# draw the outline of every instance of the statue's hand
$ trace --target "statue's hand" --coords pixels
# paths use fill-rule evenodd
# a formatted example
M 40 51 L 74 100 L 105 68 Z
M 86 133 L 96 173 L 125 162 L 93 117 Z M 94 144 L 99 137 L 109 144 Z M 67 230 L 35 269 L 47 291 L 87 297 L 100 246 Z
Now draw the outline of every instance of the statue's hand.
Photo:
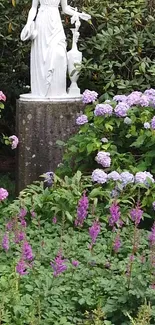
M 87 21 L 91 19 L 91 16 L 90 15 L 83 12 L 81 13 L 79 13 L 79 18 L 81 18 L 83 20 Z
M 36 31 L 34 26 L 34 22 L 32 21 L 31 23 L 27 23 L 23 29 L 20 36 L 22 41 L 25 41 L 31 39 L 31 40 L 35 39 L 37 35 L 37 31 Z

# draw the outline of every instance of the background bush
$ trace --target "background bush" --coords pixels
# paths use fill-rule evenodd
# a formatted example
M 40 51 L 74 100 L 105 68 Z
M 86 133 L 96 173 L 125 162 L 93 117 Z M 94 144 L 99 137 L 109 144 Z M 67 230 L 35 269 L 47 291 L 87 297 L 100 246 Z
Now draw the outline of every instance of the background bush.
M 118 92 L 127 92 L 136 89 L 145 89 L 155 84 L 155 60 L 154 47 L 155 43 L 154 39 L 155 29 L 155 5 L 154 0 L 119 1 L 107 0 L 82 0 L 79 2 L 68 1 L 71 5 L 81 7 L 92 15 L 92 24 L 83 23 L 81 27 L 81 38 L 79 43 L 84 57 L 79 84 L 82 90 L 88 88 L 96 90 L 100 93 L 105 93 L 105 97 Z M 21 93 L 29 91 L 25 87 L 30 84 L 29 79 L 29 63 L 30 43 L 22 43 L 19 38 L 20 32 L 26 21 L 28 11 L 31 4 L 31 0 L 25 0 L 21 1 L 17 0 L 0 0 L 0 36 L 1 46 L 0 71 L 1 89 L 7 94 L 7 106 L 5 112 L 7 123 L 14 127 L 14 118 L 15 100 Z M 64 16 L 63 19 L 69 46 L 71 45 L 71 36 L 69 30 L 71 26 L 69 17 Z

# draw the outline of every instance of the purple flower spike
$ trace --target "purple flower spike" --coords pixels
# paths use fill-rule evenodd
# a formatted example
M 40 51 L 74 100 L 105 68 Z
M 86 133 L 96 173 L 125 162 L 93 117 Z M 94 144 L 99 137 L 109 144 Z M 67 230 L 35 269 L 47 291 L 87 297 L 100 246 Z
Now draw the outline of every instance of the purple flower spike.
M 78 267 L 79 265 L 79 261 L 75 260 L 74 261 L 73 259 L 72 264 L 74 267 Z
M 13 223 L 14 222 L 10 221 L 6 224 L 6 230 L 8 231 L 12 231 L 13 227 Z
M 16 232 L 15 235 L 15 237 L 14 242 L 17 243 L 18 243 L 24 240 L 25 238 L 25 233 L 21 231 L 20 232 Z
M 114 201 L 111 206 L 110 209 L 109 225 L 112 227 L 114 227 L 117 223 L 119 220 L 121 214 L 120 212 L 120 208 L 117 202 L 115 201 Z
M 81 198 L 78 203 L 77 214 L 77 216 L 75 222 L 75 226 L 79 226 L 82 227 L 85 219 L 86 218 L 88 213 L 89 201 L 85 193 L 85 191 L 83 195 Z
M 16 272 L 20 274 L 21 276 L 26 275 L 28 274 L 27 267 L 27 266 L 24 260 L 20 260 L 17 265 L 16 268 Z
M 117 252 L 118 254 L 119 248 L 120 250 L 121 244 L 120 235 L 118 234 L 117 233 L 115 240 L 113 244 L 113 248 L 116 254 Z
M 24 259 L 29 261 L 33 260 L 34 257 L 33 254 L 31 246 L 26 240 L 23 244 L 22 251 L 23 249 L 23 256 L 22 254 L 23 258 Z
M 55 261 L 50 262 L 50 264 L 54 271 L 54 276 L 56 277 L 63 272 L 67 270 L 66 260 L 62 258 L 62 257 L 61 253 L 58 253 L 58 254 L 54 260 Z
M 155 243 L 155 223 L 154 223 L 151 229 L 151 232 L 149 236 L 150 245 L 153 246 Z
M 93 224 L 89 229 L 89 234 L 91 238 L 92 244 L 92 245 L 95 244 L 97 237 L 100 232 L 100 225 L 99 221 L 94 221 Z
M 136 226 L 138 226 L 142 218 L 143 214 L 143 210 L 141 210 L 139 204 L 137 204 L 136 208 L 135 208 L 130 211 L 130 215 L 132 219 L 135 223 Z
M 53 224 L 56 224 L 57 223 L 57 219 L 55 215 L 52 220 Z
M 7 233 L 5 233 L 2 240 L 2 246 L 5 251 L 8 251 L 9 249 L 9 237 Z
M 30 211 L 32 218 L 35 218 L 36 216 L 36 212 L 33 210 Z
M 26 216 L 27 212 L 26 208 L 21 208 L 19 214 L 19 219 L 22 219 Z

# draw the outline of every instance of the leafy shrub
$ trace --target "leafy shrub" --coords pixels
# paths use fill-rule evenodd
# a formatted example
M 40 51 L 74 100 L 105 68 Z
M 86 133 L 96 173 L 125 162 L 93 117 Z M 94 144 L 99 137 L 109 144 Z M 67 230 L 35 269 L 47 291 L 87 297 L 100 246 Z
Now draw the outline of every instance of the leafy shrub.
M 84 90 L 87 84 L 87 88 L 97 90 L 100 94 L 105 93 L 105 100 L 108 95 L 113 95 L 120 92 L 125 93 L 136 89 L 143 90 L 150 86 L 154 86 L 155 77 L 155 65 L 154 46 L 155 20 L 154 16 L 155 8 L 154 2 L 150 1 L 140 0 L 135 1 L 131 0 L 124 1 L 120 0 L 116 1 L 111 0 L 91 1 L 86 2 L 86 8 L 92 16 L 92 29 L 88 32 L 87 37 L 81 45 L 81 49 L 83 50 L 84 58 L 82 69 L 82 76 L 81 80 Z
M 155 92 L 154 90 L 148 90 L 143 94 L 139 92 L 134 92 L 127 96 L 118 98 L 124 98 L 124 102 L 116 101 L 117 96 L 110 101 L 102 102 L 102 96 L 98 107 L 98 100 L 95 103 L 87 105 L 85 111 L 86 116 L 88 119 L 88 123 L 83 123 L 80 127 L 79 132 L 69 140 L 67 144 L 59 143 L 65 146 L 65 152 L 62 166 L 61 164 L 58 170 L 58 174 L 69 174 L 79 169 L 86 174 L 91 174 L 92 170 L 102 165 L 97 163 L 97 152 L 109 152 L 111 157 L 111 165 L 104 170 L 111 171 L 117 170 L 119 172 L 126 170 L 134 173 L 147 170 L 155 174 L 155 162 L 154 158 L 155 154 L 154 145 L 155 147 L 154 114 L 154 103 L 150 101 L 148 92 Z M 134 102 L 130 105 L 126 104 L 134 98 L 134 96 L 139 96 L 140 100 L 139 104 L 135 104 Z M 143 104 L 142 99 L 148 101 Z M 153 94 L 152 101 L 155 98 Z M 110 113 L 108 113 L 109 107 L 110 109 Z

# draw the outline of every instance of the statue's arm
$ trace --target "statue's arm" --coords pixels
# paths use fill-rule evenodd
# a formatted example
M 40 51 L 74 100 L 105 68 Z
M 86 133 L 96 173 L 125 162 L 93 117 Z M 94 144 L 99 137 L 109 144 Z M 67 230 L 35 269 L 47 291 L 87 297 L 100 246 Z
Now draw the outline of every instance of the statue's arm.
M 83 13 L 77 12 L 77 10 L 68 5 L 67 0 L 61 0 L 61 4 L 63 12 L 68 15 L 73 16 L 79 17 L 80 18 L 84 20 L 88 20 L 91 19 L 91 16 L 87 14 L 82 12 Z M 76 22 L 76 17 L 75 20 Z
M 32 0 L 32 5 L 28 15 L 27 22 L 28 25 L 31 24 L 34 19 L 36 15 L 39 2 L 39 0 Z
M 68 5 L 67 0 L 61 0 L 61 6 L 64 13 L 68 15 L 73 16 L 75 13 L 75 9 L 74 9 Z

